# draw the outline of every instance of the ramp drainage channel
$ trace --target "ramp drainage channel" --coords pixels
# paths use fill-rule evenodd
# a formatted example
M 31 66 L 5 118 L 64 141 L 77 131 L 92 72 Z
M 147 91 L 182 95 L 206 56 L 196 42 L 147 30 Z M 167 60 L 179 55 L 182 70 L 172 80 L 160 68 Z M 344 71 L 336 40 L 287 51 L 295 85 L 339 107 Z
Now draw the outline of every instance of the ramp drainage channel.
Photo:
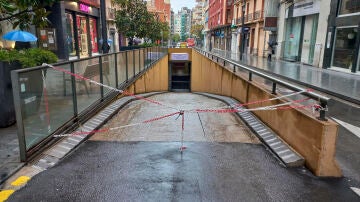
M 292 167 L 303 166 L 305 162 L 304 158 L 297 153 L 280 138 L 269 128 L 254 115 L 250 112 L 235 112 L 243 121 L 268 148 L 288 167 Z M 212 98 L 220 100 L 232 106 L 239 104 L 239 102 L 229 97 L 217 95 L 206 93 L 201 93 L 197 92 L 196 94 L 203 95 Z M 241 106 L 240 105 L 239 109 L 247 109 Z

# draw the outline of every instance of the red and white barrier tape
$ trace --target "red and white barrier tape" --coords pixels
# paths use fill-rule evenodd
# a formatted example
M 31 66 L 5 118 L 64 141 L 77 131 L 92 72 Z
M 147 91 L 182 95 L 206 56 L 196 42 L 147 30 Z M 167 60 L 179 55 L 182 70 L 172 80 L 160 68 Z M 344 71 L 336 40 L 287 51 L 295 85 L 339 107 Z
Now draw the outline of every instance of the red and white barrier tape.
M 73 73 L 69 71 L 59 67 L 55 67 L 55 66 L 49 64 L 43 63 L 43 66 L 48 66 L 57 71 L 59 71 L 69 75 L 73 76 L 78 79 L 84 80 L 94 84 L 120 93 L 129 96 L 131 96 L 137 99 L 142 100 L 158 105 L 179 111 L 180 109 L 177 108 L 173 106 L 167 105 L 164 104 L 159 102 L 142 96 L 136 95 L 127 91 L 122 90 L 109 86 L 85 77 L 81 75 Z

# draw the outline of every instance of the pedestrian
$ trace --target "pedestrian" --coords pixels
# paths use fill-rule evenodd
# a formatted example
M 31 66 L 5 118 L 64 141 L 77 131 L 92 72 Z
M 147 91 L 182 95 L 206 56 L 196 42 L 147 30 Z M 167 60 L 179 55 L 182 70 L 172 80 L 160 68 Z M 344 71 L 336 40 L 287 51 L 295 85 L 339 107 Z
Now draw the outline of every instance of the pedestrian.
M 269 41 L 268 44 L 268 48 L 269 46 L 268 51 L 268 61 L 271 61 L 272 55 L 275 54 L 275 49 L 278 44 L 276 41 Z
M 272 60 L 272 54 L 274 54 L 274 44 L 272 42 L 268 42 L 268 55 L 267 60 L 270 61 Z

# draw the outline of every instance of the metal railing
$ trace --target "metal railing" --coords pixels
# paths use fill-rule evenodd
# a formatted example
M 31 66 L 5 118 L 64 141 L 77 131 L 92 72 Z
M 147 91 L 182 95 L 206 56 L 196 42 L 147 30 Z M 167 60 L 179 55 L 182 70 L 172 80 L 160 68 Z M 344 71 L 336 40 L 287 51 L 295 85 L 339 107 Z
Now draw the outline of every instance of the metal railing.
M 155 47 L 151 47 L 108 54 L 65 62 L 55 64 L 51 67 L 47 66 L 42 66 L 12 71 L 12 83 L 16 113 L 17 127 L 21 160 L 25 161 L 45 145 L 59 139 L 53 135 L 71 132 L 74 130 L 76 125 L 80 126 L 93 115 L 119 95 L 118 91 L 111 90 L 95 84 L 83 78 L 84 77 L 114 88 L 124 89 L 144 73 L 154 64 L 160 59 L 167 54 L 167 48 Z
M 232 66 L 232 70 L 235 74 L 237 71 L 243 71 L 247 72 L 248 76 L 248 81 L 252 81 L 254 74 L 262 78 L 272 82 L 271 90 L 273 94 L 276 94 L 278 85 L 282 86 L 293 91 L 299 92 L 303 95 L 318 101 L 321 107 L 319 110 L 319 115 L 318 120 L 326 120 L 326 114 L 328 103 L 330 100 L 330 98 L 314 92 L 308 90 L 299 86 L 286 81 L 275 77 L 265 73 L 259 70 L 257 70 L 246 65 L 240 64 L 228 58 L 234 57 L 231 55 L 225 54 L 225 56 L 221 56 L 201 49 L 196 47 L 195 50 L 211 60 L 215 61 L 224 67 L 228 65 Z

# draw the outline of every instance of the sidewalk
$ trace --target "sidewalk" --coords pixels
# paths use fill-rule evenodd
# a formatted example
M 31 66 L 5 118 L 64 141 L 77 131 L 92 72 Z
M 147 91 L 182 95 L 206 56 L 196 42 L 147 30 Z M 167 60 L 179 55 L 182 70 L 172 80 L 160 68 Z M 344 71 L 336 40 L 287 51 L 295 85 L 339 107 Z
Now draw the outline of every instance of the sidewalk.
M 19 150 L 16 124 L 6 128 L 0 128 L 0 184 L 4 181 L 20 168 L 25 164 L 21 162 L 20 163 L 19 154 Z M 1 185 L 0 188 L 1 190 Z
M 264 70 L 269 73 L 273 73 L 278 76 L 297 82 L 300 82 L 301 84 L 309 87 L 332 95 L 355 103 L 360 104 L 360 75 L 351 73 L 340 72 L 332 70 L 324 69 L 302 64 L 280 60 L 274 60 L 270 62 L 267 61 L 267 58 L 247 55 L 243 57 L 243 61 L 239 62 L 239 54 L 231 54 L 231 53 L 219 50 L 213 50 L 213 54 L 214 53 L 232 60 L 242 64 L 244 64 Z

